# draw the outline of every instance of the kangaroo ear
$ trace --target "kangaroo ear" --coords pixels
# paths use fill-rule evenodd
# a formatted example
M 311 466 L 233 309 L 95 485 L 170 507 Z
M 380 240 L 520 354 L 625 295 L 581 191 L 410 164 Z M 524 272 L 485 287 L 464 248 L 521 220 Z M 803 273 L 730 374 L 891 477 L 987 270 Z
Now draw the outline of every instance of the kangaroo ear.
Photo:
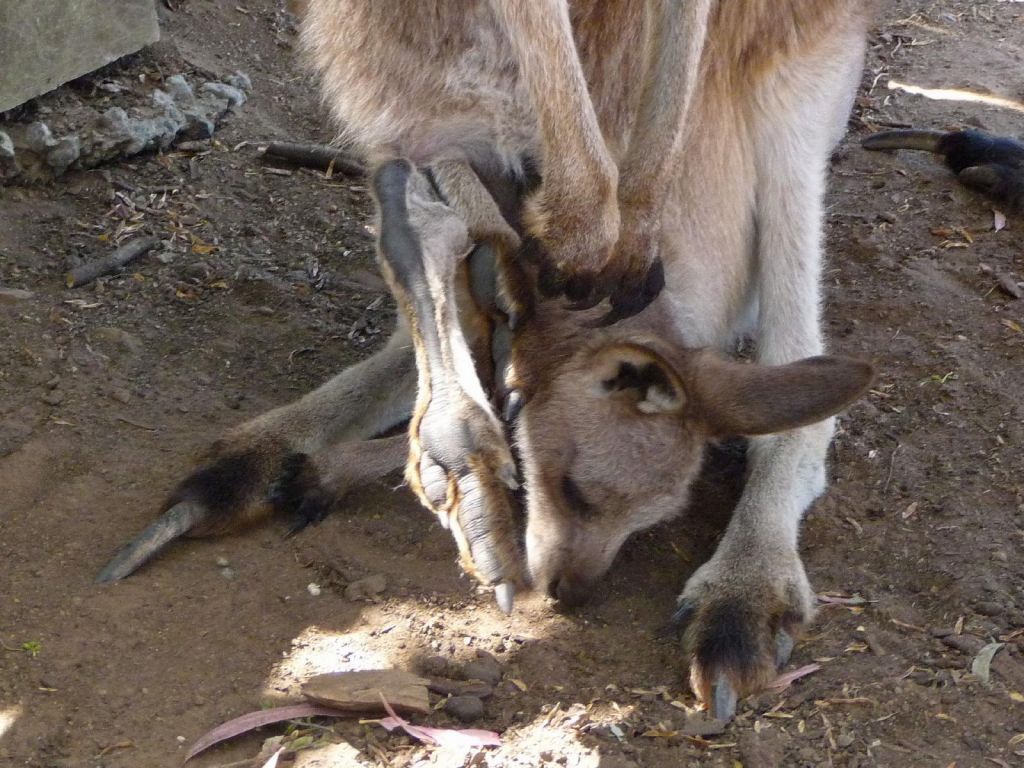
M 597 351 L 589 362 L 589 371 L 595 386 L 600 394 L 630 405 L 640 412 L 647 414 L 670 413 L 681 411 L 686 401 L 683 386 L 677 373 L 665 359 L 649 347 L 631 343 L 614 343 Z
M 724 359 L 706 349 L 692 359 L 687 384 L 695 402 L 692 413 L 703 420 L 713 436 L 761 435 L 788 430 L 815 423 L 835 414 L 860 397 L 870 385 L 874 377 L 874 367 L 868 362 L 837 356 L 812 357 L 783 366 L 763 366 Z

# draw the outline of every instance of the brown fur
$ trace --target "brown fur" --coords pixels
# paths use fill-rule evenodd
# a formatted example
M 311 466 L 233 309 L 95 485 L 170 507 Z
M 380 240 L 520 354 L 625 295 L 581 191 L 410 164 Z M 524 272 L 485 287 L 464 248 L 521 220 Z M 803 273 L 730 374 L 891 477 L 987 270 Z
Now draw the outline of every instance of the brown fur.
M 715 670 L 724 670 L 741 693 L 762 685 L 774 669 L 770 650 L 779 629 L 793 634 L 810 615 L 811 592 L 796 549 L 794 528 L 816 494 L 831 427 L 819 422 L 851 402 L 871 381 L 870 365 L 837 358 L 814 361 L 822 346 L 817 314 L 821 193 L 829 148 L 844 124 L 869 6 L 866 0 L 716 0 L 697 37 L 686 37 L 681 14 L 698 3 L 571 0 L 570 47 L 555 17 L 556 0 L 308 0 L 302 39 L 342 133 L 375 162 L 400 157 L 435 168 L 452 195 L 444 209 L 507 256 L 513 240 L 481 188 L 524 178 L 530 165 L 544 172 L 543 187 L 527 202 L 528 226 L 543 237 L 554 262 L 587 273 L 617 262 L 621 280 L 660 254 L 665 264 L 666 290 L 645 312 L 606 331 L 590 328 L 599 312 L 570 313 L 557 300 L 541 303 L 516 332 L 512 383 L 528 397 L 513 436 L 523 460 L 528 510 L 527 563 L 534 585 L 571 604 L 590 592 L 627 536 L 683 509 L 707 439 L 727 434 L 774 434 L 751 449 L 751 481 L 716 555 L 690 578 L 681 599 L 697 604 L 686 638 L 695 658 L 695 690 L 709 698 Z M 456 329 L 488 368 L 486 336 L 519 297 L 504 296 L 504 310 L 466 301 L 462 243 L 432 253 L 442 281 L 411 287 L 386 270 L 405 319 L 382 358 L 343 373 L 320 389 L 237 430 L 214 458 L 263 451 L 235 512 L 240 518 L 290 451 L 325 456 L 334 443 L 375 436 L 394 425 L 397 411 L 413 417 L 409 479 L 420 498 L 451 524 L 467 569 L 498 540 L 499 579 L 509 559 L 508 490 L 496 481 L 509 453 L 492 414 L 466 393 L 488 379 L 458 366 L 449 348 L 426 350 L 423 331 L 433 329 L 449 340 Z M 424 432 L 430 419 L 471 432 L 456 466 L 436 472 Z M 476 542 L 457 524 L 470 479 L 489 495 L 493 529 Z M 717 354 L 751 329 L 757 332 L 759 365 L 729 361 Z M 731 656 L 714 655 L 726 622 L 743 641 Z M 320 474 L 341 488 L 344 470 L 320 465 Z M 420 394 L 414 405 L 410 359 L 415 345 Z M 423 215 L 416 225 L 421 238 L 433 237 L 435 220 Z M 757 299 L 757 328 L 744 323 L 754 295 Z M 376 409 L 375 398 L 394 389 L 387 408 Z

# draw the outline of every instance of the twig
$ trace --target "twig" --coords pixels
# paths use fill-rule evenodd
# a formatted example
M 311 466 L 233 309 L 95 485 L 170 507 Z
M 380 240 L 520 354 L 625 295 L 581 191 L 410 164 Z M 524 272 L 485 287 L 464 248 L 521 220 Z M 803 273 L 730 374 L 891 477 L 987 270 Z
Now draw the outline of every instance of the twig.
M 352 176 L 363 176 L 366 170 L 363 164 L 345 150 L 324 145 L 286 142 L 271 142 L 266 148 L 263 155 L 265 159 L 284 161 L 304 167 L 316 168 L 324 171 L 331 170 Z
M 160 243 L 160 239 L 156 237 L 141 237 L 132 240 L 104 257 L 81 265 L 71 270 L 65 274 L 65 283 L 68 288 L 76 288 L 90 283 L 101 276 L 113 273 L 135 260 L 155 247 Z
M 882 491 L 883 494 L 887 493 L 888 489 L 893 477 L 896 457 L 902 445 L 901 443 L 897 442 L 897 444 L 891 453 L 889 467 L 887 476 Z
M 117 420 L 134 427 L 147 431 L 155 432 L 160 430 L 156 427 L 153 427 L 142 423 L 136 422 L 124 416 L 116 416 Z

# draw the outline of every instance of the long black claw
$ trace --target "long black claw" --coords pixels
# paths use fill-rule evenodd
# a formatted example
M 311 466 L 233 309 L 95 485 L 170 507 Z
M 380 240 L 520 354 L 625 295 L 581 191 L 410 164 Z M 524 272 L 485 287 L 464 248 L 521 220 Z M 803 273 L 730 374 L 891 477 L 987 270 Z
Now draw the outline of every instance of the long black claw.
M 499 583 L 495 588 L 495 596 L 497 605 L 502 612 L 507 615 L 511 615 L 514 605 L 515 588 L 513 584 L 508 582 Z
M 595 294 L 583 300 L 571 302 L 566 307 L 571 311 L 576 312 L 588 310 L 596 306 L 601 302 L 602 298 Z
M 775 660 L 777 668 L 781 669 L 788 663 L 795 645 L 793 638 L 788 632 L 780 629 L 776 636 L 776 643 Z
M 507 424 L 513 423 L 518 417 L 525 403 L 525 398 L 521 390 L 511 390 L 506 398 L 502 415 L 503 421 Z
M 731 721 L 735 716 L 738 698 L 735 690 L 725 674 L 720 671 L 713 686 L 711 706 L 711 713 L 713 718 L 725 722 Z
M 611 325 L 640 313 L 655 300 L 665 286 L 664 266 L 660 259 L 656 259 L 652 264 L 639 287 L 634 284 L 625 287 L 611 295 L 611 310 L 594 324 L 594 327 L 605 327 Z

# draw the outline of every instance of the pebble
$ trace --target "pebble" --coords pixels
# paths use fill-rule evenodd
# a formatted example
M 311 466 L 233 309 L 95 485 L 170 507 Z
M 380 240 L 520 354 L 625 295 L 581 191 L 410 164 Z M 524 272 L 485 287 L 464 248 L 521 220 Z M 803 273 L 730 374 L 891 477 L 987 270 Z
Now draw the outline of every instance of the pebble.
M 14 288 L 6 288 L 0 287 L 0 304 L 13 304 L 30 299 L 35 295 L 31 291 Z
M 993 551 L 991 555 L 992 559 L 998 562 L 1007 563 L 1008 561 L 1008 555 L 1006 551 L 999 549 Z
M 52 406 L 56 406 L 63 402 L 65 398 L 65 393 L 61 390 L 55 389 L 48 392 L 41 398 L 44 403 Z
M 490 654 L 484 651 L 477 651 L 477 658 L 463 665 L 462 671 L 465 678 L 479 680 L 492 686 L 497 685 L 502 679 L 503 671 L 499 662 Z
M 353 601 L 372 599 L 384 592 L 387 587 L 387 579 L 385 575 L 381 574 L 375 574 L 350 583 L 345 590 L 345 595 L 348 600 Z
M 131 395 L 129 391 L 122 387 L 113 387 L 109 394 L 112 399 L 123 404 L 127 404 L 131 399 Z
M 980 614 L 991 617 L 1000 615 L 1003 611 L 1003 607 L 1000 603 L 993 601 L 986 601 L 978 603 L 975 607 L 975 610 Z
M 140 337 L 136 335 L 119 328 L 113 327 L 99 327 L 93 333 L 93 337 L 97 340 L 115 345 L 125 352 L 133 354 L 137 354 L 142 351 L 144 346 Z
M 461 695 L 449 698 L 445 701 L 444 708 L 446 712 L 462 722 L 470 722 L 480 719 L 484 714 L 484 705 L 481 699 L 473 696 Z
M 438 655 L 432 655 L 423 658 L 417 665 L 420 672 L 425 675 L 442 677 L 447 673 L 448 667 L 448 661 L 445 657 Z
M 778 736 L 772 731 L 764 730 L 759 734 L 751 730 L 742 732 L 738 739 L 738 749 L 740 760 L 744 768 L 774 768 L 782 764 L 783 749 Z

